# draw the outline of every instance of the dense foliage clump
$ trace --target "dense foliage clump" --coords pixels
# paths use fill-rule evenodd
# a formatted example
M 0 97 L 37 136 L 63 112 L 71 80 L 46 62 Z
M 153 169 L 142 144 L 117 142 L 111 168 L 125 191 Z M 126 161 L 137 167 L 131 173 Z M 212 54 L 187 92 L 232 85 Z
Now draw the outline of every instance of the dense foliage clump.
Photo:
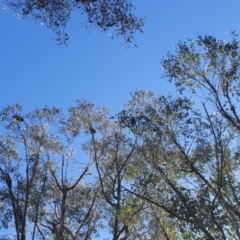
M 106 31 L 109 29 L 113 29 L 116 36 L 122 36 L 127 43 L 134 41 L 134 33 L 138 31 L 142 32 L 143 22 L 144 19 L 134 15 L 134 6 L 130 1 L 126 0 L 54 0 L 6 0 L 4 4 L 4 8 L 14 11 L 19 17 L 32 19 L 36 22 L 47 25 L 46 26 L 56 33 L 58 43 L 65 43 L 69 38 L 66 29 L 68 23 L 73 13 L 76 12 L 87 17 L 84 26 L 89 26 L 96 27 L 102 31 Z

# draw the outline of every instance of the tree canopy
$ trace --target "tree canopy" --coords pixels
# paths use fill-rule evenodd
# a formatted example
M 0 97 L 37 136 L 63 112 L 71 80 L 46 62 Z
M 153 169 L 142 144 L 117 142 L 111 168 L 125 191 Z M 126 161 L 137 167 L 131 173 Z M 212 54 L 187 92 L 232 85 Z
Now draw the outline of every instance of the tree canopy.
M 179 96 L 163 95 L 155 96 L 153 92 L 139 91 L 133 93 L 121 112 L 112 117 L 106 107 L 98 108 L 86 101 L 80 100 L 66 111 L 55 107 L 46 107 L 26 113 L 19 104 L 8 106 L 0 111 L 0 125 L 1 129 L 0 142 L 0 196 L 1 200 L 0 211 L 0 228 L 14 228 L 16 240 L 35 239 L 99 239 L 128 240 L 163 239 L 170 240 L 181 239 L 236 240 L 240 238 L 240 194 L 239 163 L 240 159 L 239 130 L 239 70 L 240 58 L 239 43 L 234 32 L 230 41 L 218 40 L 211 36 L 200 36 L 195 40 L 178 43 L 175 53 L 169 53 L 161 60 L 165 78 L 175 82 L 176 88 L 180 92 Z
M 20 17 L 25 19 L 29 18 L 34 20 L 35 22 L 39 22 L 45 24 L 50 29 L 55 32 L 58 41 L 65 44 L 69 37 L 66 31 L 67 24 L 71 18 L 72 13 L 77 11 L 81 15 L 85 15 L 87 20 L 83 23 L 87 26 L 94 26 L 103 31 L 110 29 L 114 29 L 116 36 L 122 36 L 126 42 L 132 42 L 134 38 L 134 33 L 137 31 L 142 31 L 143 23 L 144 18 L 140 18 L 134 15 L 134 7 L 131 1 L 125 0 L 62 0 L 58 1 L 52 0 L 39 0 L 35 1 L 27 0 L 6 0 L 4 3 L 4 8 L 15 12 Z

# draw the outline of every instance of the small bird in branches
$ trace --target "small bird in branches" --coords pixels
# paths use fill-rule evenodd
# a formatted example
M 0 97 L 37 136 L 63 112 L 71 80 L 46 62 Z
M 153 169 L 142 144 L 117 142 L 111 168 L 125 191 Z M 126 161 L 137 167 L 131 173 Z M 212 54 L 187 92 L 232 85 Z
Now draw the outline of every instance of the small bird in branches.
M 9 188 L 13 187 L 12 186 L 12 180 L 9 174 L 6 172 L 1 168 L 0 167 L 0 172 L 1 172 L 6 183 Z
M 91 134 L 95 134 L 96 132 L 96 130 L 91 126 L 89 126 L 89 130 Z
M 19 115 L 15 114 L 12 118 L 19 122 L 23 122 L 25 120 Z

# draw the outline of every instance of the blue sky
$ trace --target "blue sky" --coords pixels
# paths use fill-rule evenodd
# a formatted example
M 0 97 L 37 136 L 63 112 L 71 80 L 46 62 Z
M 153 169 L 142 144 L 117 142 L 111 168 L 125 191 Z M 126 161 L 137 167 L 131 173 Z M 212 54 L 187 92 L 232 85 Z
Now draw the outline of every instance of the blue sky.
M 229 29 L 239 32 L 240 24 L 240 0 L 234 0 L 229 1 L 223 0 L 168 0 L 153 0 L 149 1 L 133 0 L 137 9 L 135 14 L 146 18 L 143 34 L 137 34 L 136 38 L 138 47 L 130 46 L 127 50 L 122 38 L 110 39 L 111 30 L 102 34 L 96 29 L 86 29 L 80 25 L 84 19 L 75 14 L 69 23 L 67 30 L 70 36 L 68 46 L 59 46 L 52 40 L 55 36 L 53 32 L 41 25 L 30 20 L 19 20 L 12 12 L 0 11 L 0 74 L 1 86 L 0 91 L 1 97 L 0 108 L 15 102 L 21 103 L 26 111 L 46 105 L 66 108 L 75 104 L 75 100 L 83 98 L 100 106 L 110 106 L 114 114 L 120 110 L 122 105 L 130 98 L 129 93 L 138 90 L 153 90 L 156 94 L 174 92 L 174 88 L 165 80 L 161 79 L 160 59 L 169 51 L 174 51 L 174 44 L 181 40 L 189 38 L 194 38 L 199 34 L 209 34 L 221 39 L 227 38 L 226 33 Z

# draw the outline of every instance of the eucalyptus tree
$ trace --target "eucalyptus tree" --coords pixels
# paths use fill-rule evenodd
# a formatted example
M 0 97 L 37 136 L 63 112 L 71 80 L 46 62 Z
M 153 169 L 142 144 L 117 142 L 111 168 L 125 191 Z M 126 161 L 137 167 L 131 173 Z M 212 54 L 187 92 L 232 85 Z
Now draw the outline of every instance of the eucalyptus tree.
M 122 126 L 131 130 L 132 134 L 141 138 L 141 142 L 136 147 L 136 154 L 135 158 L 141 166 L 142 171 L 136 174 L 132 188 L 124 187 L 128 192 L 147 201 L 151 204 L 161 209 L 171 230 L 169 234 L 175 237 L 170 238 L 166 233 L 166 239 L 239 239 L 238 195 L 239 181 L 237 174 L 239 170 L 239 150 L 238 141 L 239 135 L 224 117 L 218 114 L 210 114 L 205 104 L 201 110 L 196 109 L 196 105 L 190 100 L 184 97 L 178 97 L 164 96 L 156 97 L 150 92 L 141 91 L 134 94 L 132 99 L 126 105 L 119 117 Z
M 68 114 L 64 114 L 62 109 L 45 107 L 41 109 L 37 109 L 29 113 L 24 114 L 21 106 L 17 104 L 4 108 L 0 114 L 1 127 L 0 146 L 0 175 L 1 187 L 0 191 L 1 205 L 1 228 L 8 228 L 13 227 L 16 233 L 15 236 L 17 240 L 24 240 L 30 237 L 33 239 L 89 239 L 96 234 L 100 224 L 101 208 L 101 201 L 98 201 L 99 186 L 97 181 L 90 177 L 92 162 L 82 155 L 82 160 L 77 153 L 76 149 L 81 150 L 80 139 L 84 138 L 91 125 L 100 121 L 105 115 L 105 110 L 101 110 L 97 111 L 93 110 L 93 105 L 83 101 L 78 101 L 76 106 L 69 109 Z
M 236 32 L 232 30 L 229 40 L 218 40 L 211 36 L 200 36 L 195 40 L 190 39 L 186 42 L 181 42 L 177 45 L 175 54 L 169 53 L 166 57 L 162 59 L 162 64 L 165 77 L 174 82 L 177 89 L 181 94 L 185 94 L 187 90 L 195 100 L 201 102 L 202 106 L 201 112 L 204 112 L 204 120 L 198 121 L 198 125 L 204 124 L 209 133 L 204 136 L 204 129 L 200 132 L 201 138 L 199 146 L 195 151 L 196 158 L 201 157 L 201 162 L 212 159 L 208 168 L 211 172 L 208 179 L 201 177 L 206 189 L 205 195 L 211 193 L 211 198 L 209 212 L 211 213 L 211 217 L 218 229 L 221 239 L 240 239 L 239 223 L 240 219 L 239 192 L 239 180 L 238 176 L 239 168 L 239 110 L 238 105 L 240 93 L 239 74 L 240 58 L 239 43 Z M 222 221 L 215 220 L 219 213 L 221 217 Z M 204 152 L 209 157 L 202 158 Z M 223 225 L 228 226 L 223 231 Z M 230 235 L 234 232 L 235 236 Z
M 138 162 L 144 163 L 142 169 L 143 173 L 135 177 L 135 189 L 128 189 L 129 192 L 141 198 L 158 207 L 166 213 L 168 217 L 174 219 L 178 239 L 240 239 L 239 225 L 240 221 L 239 194 L 239 112 L 238 104 L 239 100 L 239 67 L 240 59 L 239 44 L 236 33 L 232 31 L 231 40 L 220 41 L 211 36 L 199 37 L 195 40 L 189 40 L 185 42 L 181 42 L 177 45 L 175 54 L 168 53 L 162 61 L 164 76 L 173 81 L 180 94 L 187 94 L 189 98 L 180 96 L 175 98 L 168 96 L 154 97 L 152 93 L 142 91 L 135 93 L 119 116 L 119 120 L 123 127 L 130 129 L 132 134 L 141 137 L 142 141 L 138 146 L 136 153 L 138 157 Z
M 14 106 L 9 106 L 2 110 L 0 115 L 1 121 L 1 164 L 0 168 L 1 174 L 1 190 L 2 210 L 1 227 L 8 228 L 13 221 L 16 232 L 16 239 L 26 239 L 27 222 L 28 212 L 32 204 L 37 198 L 41 201 L 41 197 L 45 192 L 48 184 L 47 173 L 46 174 L 48 162 L 44 157 L 44 153 L 47 151 L 59 151 L 61 145 L 54 140 L 53 136 L 46 135 L 48 125 L 44 123 L 42 125 L 41 123 L 45 117 L 44 110 L 42 114 L 38 111 L 27 116 L 21 116 L 22 112 L 21 105 L 12 105 Z M 54 108 L 48 116 L 48 121 L 52 121 L 57 114 L 58 110 Z M 31 124 L 27 124 L 28 120 Z M 40 116 L 36 118 L 37 114 Z
M 111 127 L 99 129 L 94 127 L 95 131 L 91 133 L 92 137 L 90 141 L 85 146 L 85 150 L 88 151 L 95 164 L 96 170 L 101 187 L 102 198 L 105 202 L 104 211 L 106 215 L 105 220 L 106 222 L 105 227 L 109 234 L 113 240 L 128 239 L 147 239 L 149 229 L 146 220 L 146 212 L 147 206 L 146 201 L 135 197 L 134 195 L 128 193 L 124 188 L 124 186 L 128 186 L 134 176 L 134 172 L 138 170 L 138 166 L 134 165 L 133 164 L 132 156 L 138 141 L 138 138 L 133 139 L 129 138 L 128 134 L 120 127 L 118 121 L 111 121 Z
M 69 37 L 66 31 L 67 24 L 70 20 L 73 13 L 76 12 L 80 15 L 85 15 L 86 19 L 84 25 L 87 27 L 95 27 L 102 31 L 106 31 L 111 28 L 114 31 L 116 36 L 122 36 L 126 42 L 132 42 L 134 39 L 134 33 L 138 31 L 142 32 L 143 23 L 144 19 L 137 17 L 133 14 L 134 8 L 135 8 L 131 1 L 125 0 L 72 0 L 55 1 L 53 0 L 39 0 L 35 1 L 25 0 L 4 0 L 4 7 L 5 9 L 14 11 L 18 16 L 24 19 L 29 18 L 46 25 L 51 30 L 55 32 L 57 39 L 60 43 L 66 43 Z

